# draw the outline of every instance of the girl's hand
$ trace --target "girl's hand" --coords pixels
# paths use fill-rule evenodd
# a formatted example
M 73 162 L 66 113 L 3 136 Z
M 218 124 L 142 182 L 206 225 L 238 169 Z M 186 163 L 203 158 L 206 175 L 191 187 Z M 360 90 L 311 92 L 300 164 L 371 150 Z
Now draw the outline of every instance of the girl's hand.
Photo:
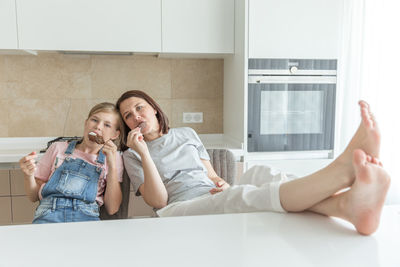
M 35 160 L 37 157 L 36 152 L 31 152 L 31 153 L 24 157 L 20 159 L 19 163 L 21 169 L 25 175 L 30 177 L 33 176 L 36 169 L 36 160 Z
M 230 186 L 226 181 L 219 177 L 211 177 L 210 179 L 212 180 L 217 187 L 216 188 L 212 188 L 209 192 L 212 194 L 213 194 L 224 191 L 226 189 L 230 187 Z
M 148 153 L 148 150 L 146 142 L 145 143 L 144 138 L 140 131 L 140 128 L 138 127 L 129 132 L 128 134 L 127 141 L 127 146 L 132 149 L 136 151 L 138 154 L 142 156 L 143 154 Z
M 117 147 L 112 140 L 108 140 L 104 145 L 103 148 L 103 152 L 106 156 L 106 158 L 108 166 L 114 166 L 116 162 Z

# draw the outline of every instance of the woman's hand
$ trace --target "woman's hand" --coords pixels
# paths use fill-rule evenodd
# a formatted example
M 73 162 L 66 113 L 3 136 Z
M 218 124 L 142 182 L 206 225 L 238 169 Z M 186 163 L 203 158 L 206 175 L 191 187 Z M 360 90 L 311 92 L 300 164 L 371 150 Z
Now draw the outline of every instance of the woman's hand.
M 141 132 L 139 127 L 137 127 L 129 132 L 128 134 L 127 141 L 127 146 L 132 149 L 136 151 L 141 156 L 148 152 L 148 150 L 147 145 Z
M 109 167 L 115 167 L 116 163 L 116 159 L 117 147 L 112 140 L 109 140 L 104 144 L 103 148 L 103 152 L 106 156 L 107 163 Z
M 209 177 L 210 181 L 211 179 L 217 187 L 216 188 L 212 188 L 209 192 L 212 194 L 213 194 L 224 191 L 226 189 L 230 187 L 230 186 L 226 181 L 221 178 L 216 176 L 217 177 Z
M 21 170 L 22 170 L 26 177 L 31 177 L 33 176 L 36 169 L 36 160 L 37 156 L 36 152 L 31 152 L 31 153 L 24 157 L 20 159 L 19 163 L 20 165 Z

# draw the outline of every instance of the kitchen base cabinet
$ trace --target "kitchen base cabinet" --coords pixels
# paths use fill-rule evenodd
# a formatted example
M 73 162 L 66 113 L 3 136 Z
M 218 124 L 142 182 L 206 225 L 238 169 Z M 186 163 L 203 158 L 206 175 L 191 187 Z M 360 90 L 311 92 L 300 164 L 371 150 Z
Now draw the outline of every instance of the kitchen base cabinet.
M 24 173 L 20 170 L 10 170 L 10 184 L 12 200 L 12 224 L 22 224 L 31 223 L 33 219 L 34 212 L 39 203 L 38 201 L 34 203 L 29 200 L 25 194 L 24 183 Z
M 12 223 L 11 203 L 11 197 L 0 197 L 0 225 L 7 225 Z
M 9 196 L 10 194 L 10 186 L 9 171 L 7 170 L 0 170 L 0 196 Z
M 24 176 L 21 170 L 0 170 L 0 225 L 21 224 L 28 224 L 32 222 L 35 210 L 39 203 L 39 202 L 32 203 L 25 194 L 24 187 Z M 155 216 L 153 209 L 145 203 L 144 198 L 140 196 L 136 196 L 131 185 L 128 213 L 128 218 L 151 217 Z M 244 166 L 243 162 L 236 162 L 236 172 L 235 183 L 238 182 L 244 170 Z
M 14 196 L 11 198 L 12 204 L 12 223 L 15 224 L 28 224 L 32 222 L 37 205 L 38 207 L 39 202 L 34 202 L 36 203 L 31 202 L 27 197 L 28 196 Z
M 22 171 L 20 170 L 10 170 L 10 181 L 11 195 L 16 196 L 16 195 L 20 196 L 25 195 L 24 182 L 24 175 Z
M 39 202 L 32 203 L 25 194 L 24 187 L 24 176 L 21 170 L 0 170 L 0 225 L 21 224 L 27 224 L 32 222 L 35 210 L 39 203 Z

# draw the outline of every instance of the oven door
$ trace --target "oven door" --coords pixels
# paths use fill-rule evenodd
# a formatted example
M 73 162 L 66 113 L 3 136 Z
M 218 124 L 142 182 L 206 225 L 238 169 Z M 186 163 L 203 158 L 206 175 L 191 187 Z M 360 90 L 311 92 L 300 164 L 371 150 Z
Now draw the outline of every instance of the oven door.
M 270 78 L 256 79 L 256 82 L 249 83 L 248 94 L 248 152 L 283 151 L 301 151 L 334 150 L 335 113 L 336 77 L 330 77 L 326 79 L 304 77 L 300 79 L 292 79 L 290 78 L 281 80 L 282 77 Z

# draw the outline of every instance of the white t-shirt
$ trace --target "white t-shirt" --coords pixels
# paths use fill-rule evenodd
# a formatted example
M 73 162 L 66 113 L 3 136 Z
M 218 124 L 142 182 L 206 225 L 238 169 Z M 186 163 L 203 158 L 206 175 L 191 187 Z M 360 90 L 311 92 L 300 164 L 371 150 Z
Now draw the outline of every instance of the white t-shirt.
M 188 200 L 210 192 L 209 191 L 216 186 L 207 176 L 207 171 L 201 159 L 211 160 L 204 146 L 196 133 L 193 129 L 185 127 L 185 128 L 171 128 L 168 133 L 152 141 L 146 142 L 151 156 L 159 173 L 168 193 L 168 204 L 178 201 Z M 144 176 L 142 166 L 141 157 L 133 149 L 128 149 L 123 154 L 124 164 L 136 194 L 140 195 L 138 189 L 144 182 Z

